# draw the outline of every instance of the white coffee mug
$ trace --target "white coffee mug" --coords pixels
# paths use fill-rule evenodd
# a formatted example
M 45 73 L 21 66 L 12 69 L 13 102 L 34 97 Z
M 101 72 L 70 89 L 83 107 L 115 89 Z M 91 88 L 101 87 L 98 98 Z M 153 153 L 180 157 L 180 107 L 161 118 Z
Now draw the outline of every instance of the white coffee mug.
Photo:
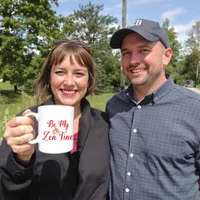
M 58 154 L 68 152 L 72 150 L 73 148 L 73 144 L 74 122 L 74 107 L 70 106 L 60 105 L 46 105 L 42 106 L 38 106 L 38 113 L 30 112 L 32 113 L 28 113 L 24 116 L 33 116 L 37 119 L 38 123 L 38 135 L 36 139 L 29 142 L 29 144 L 34 144 L 38 143 L 39 148 L 38 146 L 40 152 L 52 154 Z

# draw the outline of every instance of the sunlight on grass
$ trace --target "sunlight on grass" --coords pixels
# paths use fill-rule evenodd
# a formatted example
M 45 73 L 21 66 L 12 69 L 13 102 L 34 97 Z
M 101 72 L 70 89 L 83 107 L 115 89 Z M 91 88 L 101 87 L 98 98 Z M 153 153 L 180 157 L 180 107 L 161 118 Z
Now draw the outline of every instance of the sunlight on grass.
M 7 90 L 13 90 L 13 85 L 12 85 L 8 82 L 0 82 L 0 91 Z
M 107 100 L 113 96 L 113 93 L 108 93 L 104 94 L 91 96 L 88 96 L 87 98 L 89 101 L 92 107 L 97 108 L 103 111 L 105 111 L 106 102 L 109 101 Z

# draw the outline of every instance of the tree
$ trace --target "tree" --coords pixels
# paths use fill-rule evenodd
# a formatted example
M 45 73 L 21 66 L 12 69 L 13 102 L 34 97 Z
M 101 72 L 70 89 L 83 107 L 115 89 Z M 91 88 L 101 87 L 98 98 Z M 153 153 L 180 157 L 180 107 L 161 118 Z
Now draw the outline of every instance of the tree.
M 195 25 L 193 25 L 191 30 L 190 31 L 188 35 L 189 37 L 187 41 L 186 42 L 187 47 L 191 53 L 187 58 L 186 61 L 186 67 L 191 70 L 191 71 L 193 74 L 193 80 L 195 80 L 195 86 L 197 85 L 199 76 L 199 72 L 200 58 L 200 25 L 200 21 L 196 21 Z M 191 62 L 191 63 L 187 61 L 190 60 Z M 193 65 L 190 64 L 193 63 Z
M 185 68 L 183 70 L 183 74 L 185 75 L 185 79 L 194 80 L 196 80 L 194 84 L 195 87 L 197 82 L 198 77 L 196 77 L 196 71 L 197 67 L 195 67 L 199 65 L 200 56 L 199 51 L 195 50 L 192 50 L 194 51 L 190 54 L 185 56 Z
M 179 76 L 180 76 L 178 72 L 179 71 L 178 67 L 181 65 L 179 65 L 180 59 L 180 52 L 182 48 L 180 43 L 178 41 L 177 37 L 177 33 L 175 31 L 173 26 L 170 26 L 170 23 L 168 19 L 166 19 L 163 23 L 163 27 L 168 36 L 170 44 L 171 49 L 172 47 L 173 52 L 173 56 L 171 60 L 169 65 L 167 66 L 166 71 L 170 74 L 171 74 L 174 79 L 176 80 L 180 78 Z
M 95 61 L 99 78 L 99 83 L 98 88 L 102 91 L 107 91 L 114 87 L 118 87 L 120 78 L 119 77 L 120 69 L 119 56 L 113 55 L 112 50 L 109 45 L 110 37 L 116 30 L 114 25 L 117 23 L 117 19 L 109 15 L 102 15 L 101 13 L 103 10 L 103 5 L 95 5 L 90 2 L 86 5 L 79 5 L 79 10 L 75 10 L 74 13 L 63 19 L 63 24 L 62 31 L 65 38 L 77 40 L 84 41 L 88 43 L 92 46 L 92 55 Z
M 38 74 L 45 57 L 46 57 L 50 47 L 53 39 L 55 35 L 59 33 L 59 19 L 56 15 L 55 11 L 52 10 L 50 2 L 58 5 L 57 0 L 53 0 L 49 2 L 48 0 L 38 0 L 34 1 L 26 0 L 0 0 L 0 24 L 2 32 L 0 35 L 0 41 L 1 45 L 0 52 L 0 70 L 2 77 L 4 81 L 9 81 L 15 85 L 15 90 L 17 85 L 20 86 L 24 84 L 28 79 L 34 79 Z
M 97 71 L 99 79 L 98 88 L 99 91 L 108 92 L 119 89 L 120 84 L 120 63 L 119 59 L 120 57 L 119 53 L 113 54 L 112 50 L 109 46 L 109 42 L 106 40 L 100 40 L 102 41 L 95 42 L 93 46 L 93 56 L 97 65 Z
M 187 41 L 186 40 L 187 48 L 188 46 L 190 50 L 193 51 L 200 51 L 200 21 L 196 21 L 195 26 L 194 24 L 188 34 L 188 38 L 189 37 Z
M 103 11 L 103 5 L 95 5 L 90 2 L 86 5 L 79 5 L 79 10 L 74 10 L 74 13 L 70 15 L 66 18 L 66 23 L 64 23 L 63 28 L 67 27 L 68 33 L 67 31 L 66 38 L 70 38 L 77 39 L 79 40 L 88 42 L 89 44 L 93 44 L 95 41 L 107 38 L 107 37 L 115 31 L 115 29 L 112 25 L 116 23 L 117 23 L 117 19 L 109 15 L 103 15 L 102 16 L 101 11 Z M 69 31 L 68 27 L 70 23 L 71 31 Z

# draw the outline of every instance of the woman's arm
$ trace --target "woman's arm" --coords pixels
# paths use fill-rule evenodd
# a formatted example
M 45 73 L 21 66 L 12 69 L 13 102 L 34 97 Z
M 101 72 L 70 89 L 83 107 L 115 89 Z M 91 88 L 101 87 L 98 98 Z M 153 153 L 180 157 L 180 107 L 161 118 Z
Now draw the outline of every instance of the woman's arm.
M 33 175 L 33 166 L 35 161 L 34 146 L 27 143 L 33 138 L 33 120 L 28 117 L 19 116 L 14 118 L 7 122 L 5 129 L 4 138 L 2 143 L 0 146 L 0 151 L 1 153 L 0 162 L 1 184 L 3 192 L 2 192 L 6 200 L 18 199 L 22 200 L 25 195 L 27 189 L 31 183 L 31 179 Z M 24 115 L 27 111 L 23 113 Z

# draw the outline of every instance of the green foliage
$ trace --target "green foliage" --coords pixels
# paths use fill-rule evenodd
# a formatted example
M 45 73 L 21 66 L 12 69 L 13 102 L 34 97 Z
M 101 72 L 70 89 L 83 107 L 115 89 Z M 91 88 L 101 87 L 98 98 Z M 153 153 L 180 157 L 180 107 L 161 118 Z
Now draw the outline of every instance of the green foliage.
M 120 62 L 119 60 L 120 56 L 119 54 L 115 54 L 115 56 L 112 52 L 112 49 L 110 48 L 107 40 L 100 40 L 102 41 L 98 41 L 93 44 L 93 56 L 95 60 L 99 79 L 98 87 L 98 91 L 103 92 L 115 92 L 116 88 L 120 87 L 119 86 L 120 74 Z
M 64 22 L 63 28 L 71 26 L 71 31 L 67 33 L 66 32 L 66 37 L 69 38 L 76 39 L 87 42 L 92 45 L 95 41 L 100 40 L 107 38 L 109 34 L 112 34 L 115 30 L 115 29 L 112 25 L 117 22 L 117 18 L 115 18 L 109 15 L 102 15 L 101 13 L 103 10 L 103 5 L 95 5 L 91 3 L 91 1 L 86 5 L 79 5 L 79 10 L 74 10 L 74 13 L 70 15 L 66 18 L 66 22 Z M 67 30 L 69 30 L 68 27 Z
M 22 1 L 14 0 L 0 0 L 0 26 L 2 30 L 2 34 L 0 36 L 0 42 L 1 46 L 0 51 L 0 74 L 4 81 L 9 81 L 14 87 L 19 86 L 23 89 L 33 90 L 31 82 L 36 79 L 52 45 L 52 39 L 76 39 L 87 42 L 92 45 L 92 52 L 97 67 L 97 71 L 99 75 L 99 91 L 111 91 L 115 88 L 119 87 L 119 77 L 120 71 L 119 54 L 113 54 L 112 50 L 109 45 L 110 36 L 116 31 L 115 24 L 117 23 L 117 19 L 109 15 L 102 15 L 103 5 L 95 5 L 90 2 L 86 5 L 79 5 L 79 10 L 75 10 L 74 13 L 66 17 L 62 16 L 57 16 L 55 11 L 51 9 L 52 4 L 58 5 L 58 0 L 52 0 L 32 1 L 26 0 Z
M 117 19 L 109 15 L 102 15 L 101 13 L 103 10 L 103 5 L 95 5 L 90 2 L 86 5 L 79 5 L 79 10 L 75 10 L 74 13 L 67 17 L 62 19 L 66 21 L 64 22 L 63 29 L 69 31 L 65 35 L 65 37 L 79 40 L 84 41 L 92 45 L 92 55 L 94 58 L 96 64 L 97 72 L 99 77 L 98 92 L 110 92 L 119 86 L 120 75 L 120 71 L 119 54 L 113 55 L 112 50 L 109 45 L 110 35 L 116 31 L 113 25 L 117 23 Z
M 185 61 L 185 67 L 184 71 L 186 75 L 187 72 L 187 76 L 188 80 L 189 78 L 195 82 L 194 85 L 196 86 L 198 83 L 199 78 L 200 60 L 200 21 L 197 21 L 192 27 L 188 35 L 189 37 L 187 41 L 186 40 L 187 50 L 190 53 L 186 56 Z
M 7 96 L 1 95 L 0 96 L 0 104 L 5 104 L 9 102 L 9 98 L 5 97 Z
M 171 62 L 172 65 L 176 64 L 180 59 L 180 54 L 182 47 L 180 43 L 179 44 L 177 37 L 178 39 L 178 36 L 173 26 L 170 26 L 170 23 L 168 19 L 166 19 L 163 23 L 163 27 L 167 34 L 169 39 L 170 45 L 170 46 L 173 50 L 173 56 Z
M 177 72 L 181 71 L 178 69 L 180 65 L 179 64 L 180 60 L 181 62 L 181 57 L 180 55 L 182 47 L 180 43 L 179 43 L 177 38 L 177 34 L 174 29 L 174 27 L 170 26 L 170 23 L 168 19 L 166 19 L 163 23 L 163 27 L 168 36 L 170 44 L 170 48 L 171 47 L 173 51 L 173 55 L 169 65 L 168 65 L 166 69 L 167 73 L 171 74 L 174 80 L 176 80 L 180 78 L 180 74 Z
M 25 83 L 27 79 L 32 79 L 36 77 L 40 71 L 41 65 L 48 53 L 51 45 L 52 39 L 55 35 L 59 33 L 59 27 L 58 18 L 55 12 L 51 9 L 51 5 L 48 0 L 44 0 L 36 2 L 26 0 L 22 1 L 14 0 L 0 0 L 0 24 L 2 31 L 0 38 L 0 42 L 1 46 L 0 51 L 0 70 L 3 79 L 11 82 L 11 84 L 20 86 Z M 57 4 L 57 0 L 53 0 L 50 2 Z
M 195 87 L 197 83 L 199 78 L 199 77 L 197 73 L 199 72 L 196 71 L 198 66 L 199 66 L 200 56 L 200 52 L 197 50 L 193 50 L 193 52 L 185 57 L 185 67 L 183 71 L 185 75 L 186 79 L 193 80 L 195 80 Z
M 17 99 L 16 98 L 18 95 L 16 93 L 12 92 L 5 92 L 7 93 L 2 93 L 0 96 L 0 104 L 8 104 L 13 103 L 13 99 Z
M 200 51 L 200 21 L 196 21 L 195 26 L 194 24 L 188 34 L 189 37 L 187 41 L 186 42 L 187 47 L 193 52 L 194 51 Z

